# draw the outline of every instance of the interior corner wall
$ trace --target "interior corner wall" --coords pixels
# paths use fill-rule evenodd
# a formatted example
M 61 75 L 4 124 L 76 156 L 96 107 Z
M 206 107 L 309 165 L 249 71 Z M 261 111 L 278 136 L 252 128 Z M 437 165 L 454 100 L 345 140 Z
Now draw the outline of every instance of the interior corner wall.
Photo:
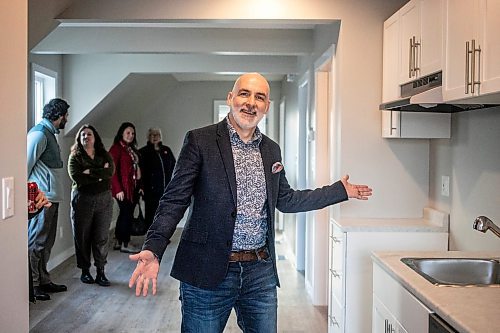
M 0 150 L 2 158 L 0 165 L 0 178 L 14 177 L 14 215 L 6 219 L 0 218 L 0 265 L 2 269 L 0 276 L 0 331 L 5 332 L 29 332 L 28 295 L 27 230 L 26 154 L 21 152 L 26 152 L 27 96 L 26 90 L 27 84 L 27 0 L 18 1 L 1 1 L 0 6 L 0 38 L 4 43 L 8 43 L 8 47 L 3 47 L 0 57 L 0 98 L 1 102 L 0 121 L 3 126 L 1 131 Z M 0 201 L 4 199 L 0 190 Z
M 421 217 L 424 207 L 428 205 L 429 171 L 429 140 L 389 140 L 381 138 L 381 113 L 378 109 L 381 100 L 382 84 L 382 51 L 383 23 L 404 1 L 381 2 L 365 1 L 354 2 L 346 0 L 335 2 L 336 11 L 341 19 L 340 34 L 335 56 L 335 71 L 337 86 L 334 93 L 336 97 L 335 108 L 339 113 L 340 133 L 337 139 L 341 141 L 337 158 L 340 162 L 340 174 L 350 174 L 350 182 L 369 184 L 374 190 L 374 195 L 367 201 L 354 200 L 341 204 L 340 213 L 342 217 L 406 218 Z
M 41 1 L 37 0 L 29 0 L 28 16 L 29 14 L 28 23 L 28 50 L 30 50 L 52 31 L 60 22 L 54 19 L 72 4 L 79 0 L 45 0 Z
M 500 107 L 481 110 L 476 110 L 452 114 L 452 139 L 431 140 L 430 169 L 431 167 L 430 196 L 433 204 L 436 208 L 450 213 L 450 250 L 471 251 L 487 250 L 496 251 L 500 250 L 500 243 L 499 238 L 489 231 L 484 234 L 473 229 L 472 225 L 474 220 L 477 216 L 484 215 L 500 226 L 500 196 L 498 192 L 500 185 L 500 149 L 498 144 L 500 140 Z M 441 176 L 450 176 L 450 197 L 441 196 Z

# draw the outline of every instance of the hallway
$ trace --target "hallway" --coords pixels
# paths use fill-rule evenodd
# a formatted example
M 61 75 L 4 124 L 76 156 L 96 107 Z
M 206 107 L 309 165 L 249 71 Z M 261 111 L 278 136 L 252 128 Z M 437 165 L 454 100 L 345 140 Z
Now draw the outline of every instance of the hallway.
M 35 304 L 30 304 L 30 332 L 58 332 L 80 332 L 84 333 L 105 332 L 153 332 L 172 333 L 180 331 L 180 303 L 178 299 L 178 282 L 169 276 L 172 261 L 181 231 L 178 229 L 164 255 L 158 283 L 158 294 L 154 297 L 135 297 L 133 290 L 128 289 L 128 280 L 135 265 L 126 254 L 110 250 L 106 270 L 106 274 L 113 285 L 107 289 L 96 285 L 85 285 L 79 281 L 80 271 L 77 267 L 73 256 L 51 272 L 54 282 L 68 284 L 68 292 L 51 295 L 52 300 L 44 302 L 39 301 Z M 282 236 L 277 234 L 278 269 L 282 287 L 278 289 L 278 333 L 321 333 L 327 331 L 327 308 L 312 306 L 306 292 L 303 276 L 295 270 L 287 258 L 285 246 L 282 242 Z M 241 332 L 237 325 L 233 310 L 224 333 Z M 142 237 L 135 237 L 132 242 L 138 245 L 142 242 Z M 91 271 L 95 277 L 94 266 Z

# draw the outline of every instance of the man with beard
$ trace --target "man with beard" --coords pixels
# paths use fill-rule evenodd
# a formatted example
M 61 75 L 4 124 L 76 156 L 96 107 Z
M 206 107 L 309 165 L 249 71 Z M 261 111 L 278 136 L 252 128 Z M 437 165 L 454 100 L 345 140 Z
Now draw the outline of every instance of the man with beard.
M 49 101 L 43 108 L 43 119 L 27 133 L 27 145 L 28 181 L 37 183 L 38 187 L 52 204 L 49 208 L 45 206 L 42 212 L 29 220 L 28 225 L 28 244 L 30 263 L 32 269 L 35 298 L 39 300 L 50 300 L 48 293 L 62 292 L 67 290 L 66 286 L 53 283 L 47 270 L 47 265 L 56 237 L 59 204 L 62 200 L 63 191 L 61 182 L 64 174 L 63 163 L 60 153 L 60 149 L 55 134 L 58 134 L 60 129 L 64 129 L 67 120 L 69 106 L 67 102 L 58 98 Z
M 349 184 L 347 175 L 335 183 L 312 190 L 293 190 L 285 177 L 285 169 L 281 162 L 281 151 L 277 143 L 261 133 L 257 125 L 268 112 L 270 103 L 270 88 L 266 79 L 258 73 L 248 73 L 239 77 L 227 97 L 227 103 L 230 108 L 227 118 L 217 124 L 190 131 L 186 135 L 172 178 L 161 199 L 153 223 L 148 232 L 141 252 L 129 257 L 138 263 L 129 282 L 129 288 L 136 284 L 136 295 L 146 295 L 152 282 L 152 293 L 156 294 L 159 265 L 166 247 L 185 211 L 191 209 L 179 243 L 170 275 L 180 281 L 180 297 L 182 312 L 181 332 L 223 333 L 231 310 L 235 308 L 238 324 L 243 332 L 273 333 L 277 331 L 277 288 L 279 284 L 276 265 L 274 209 L 287 213 L 315 210 L 353 198 L 366 201 L 372 194 L 372 189 L 365 185 Z

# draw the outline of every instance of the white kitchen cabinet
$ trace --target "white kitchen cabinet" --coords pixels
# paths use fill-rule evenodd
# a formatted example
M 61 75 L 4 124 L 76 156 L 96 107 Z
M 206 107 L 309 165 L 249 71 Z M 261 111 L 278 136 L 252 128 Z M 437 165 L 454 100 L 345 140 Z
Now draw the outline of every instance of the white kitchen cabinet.
M 412 0 L 404 6 L 398 11 L 400 23 L 400 49 L 401 55 L 399 75 L 399 83 L 402 84 L 416 79 L 442 70 L 442 65 L 443 31 L 442 27 L 443 17 L 443 0 Z
M 373 311 L 372 332 L 386 332 L 397 333 L 401 332 L 416 333 L 427 332 L 429 323 L 429 314 L 433 312 L 423 304 L 376 263 L 373 263 Z
M 404 328 L 389 310 L 385 306 L 374 294 L 373 297 L 373 306 L 372 329 L 372 333 L 389 333 L 387 332 L 396 333 L 408 333 Z
M 397 12 L 384 22 L 383 45 L 383 81 L 382 102 L 384 103 L 393 101 L 400 98 L 400 90 L 398 77 L 400 65 L 400 48 L 399 35 L 400 31 L 399 27 L 400 23 L 399 18 L 399 12 Z
M 443 72 L 443 97 L 445 101 L 451 101 L 480 96 L 500 92 L 500 41 L 499 37 L 500 29 L 500 0 L 447 0 L 445 4 L 445 21 L 444 25 L 445 41 L 445 64 Z
M 421 112 L 410 112 L 390 111 L 382 111 L 382 137 L 387 138 L 451 138 L 451 115 L 447 113 Z
M 391 220 L 379 220 L 375 219 L 360 223 L 354 222 L 354 228 L 349 220 L 343 220 L 340 224 L 332 220 L 330 224 L 329 279 L 328 332 L 359 333 L 370 332 L 372 327 L 372 271 L 371 252 L 389 250 L 417 250 L 430 251 L 447 249 L 448 239 L 447 226 L 437 230 L 425 229 L 425 224 L 420 228 L 419 224 L 413 224 L 411 228 L 405 227 L 405 220 L 399 224 Z
M 416 79 L 422 75 L 427 75 L 441 70 L 442 46 L 442 31 L 441 26 L 442 18 L 442 1 L 419 1 L 411 1 L 384 22 L 383 49 L 383 81 L 382 102 L 385 103 L 401 99 L 400 83 Z M 451 138 L 451 116 L 448 114 L 428 112 L 405 112 L 382 110 L 382 137 L 387 138 Z M 419 43 L 414 48 L 410 48 L 410 40 L 416 39 Z M 420 70 L 410 70 L 410 65 Z M 424 17 L 427 24 L 420 24 Z

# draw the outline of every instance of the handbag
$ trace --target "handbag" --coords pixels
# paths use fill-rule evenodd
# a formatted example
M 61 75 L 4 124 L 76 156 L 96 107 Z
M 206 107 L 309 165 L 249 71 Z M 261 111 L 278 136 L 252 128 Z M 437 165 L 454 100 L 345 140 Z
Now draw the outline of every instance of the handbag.
M 131 235 L 134 236 L 142 236 L 146 234 L 148 227 L 145 220 L 142 210 L 141 205 L 139 200 L 137 204 L 137 208 L 138 213 L 137 216 L 134 215 L 131 226 Z M 135 213 L 136 209 L 134 209 Z

